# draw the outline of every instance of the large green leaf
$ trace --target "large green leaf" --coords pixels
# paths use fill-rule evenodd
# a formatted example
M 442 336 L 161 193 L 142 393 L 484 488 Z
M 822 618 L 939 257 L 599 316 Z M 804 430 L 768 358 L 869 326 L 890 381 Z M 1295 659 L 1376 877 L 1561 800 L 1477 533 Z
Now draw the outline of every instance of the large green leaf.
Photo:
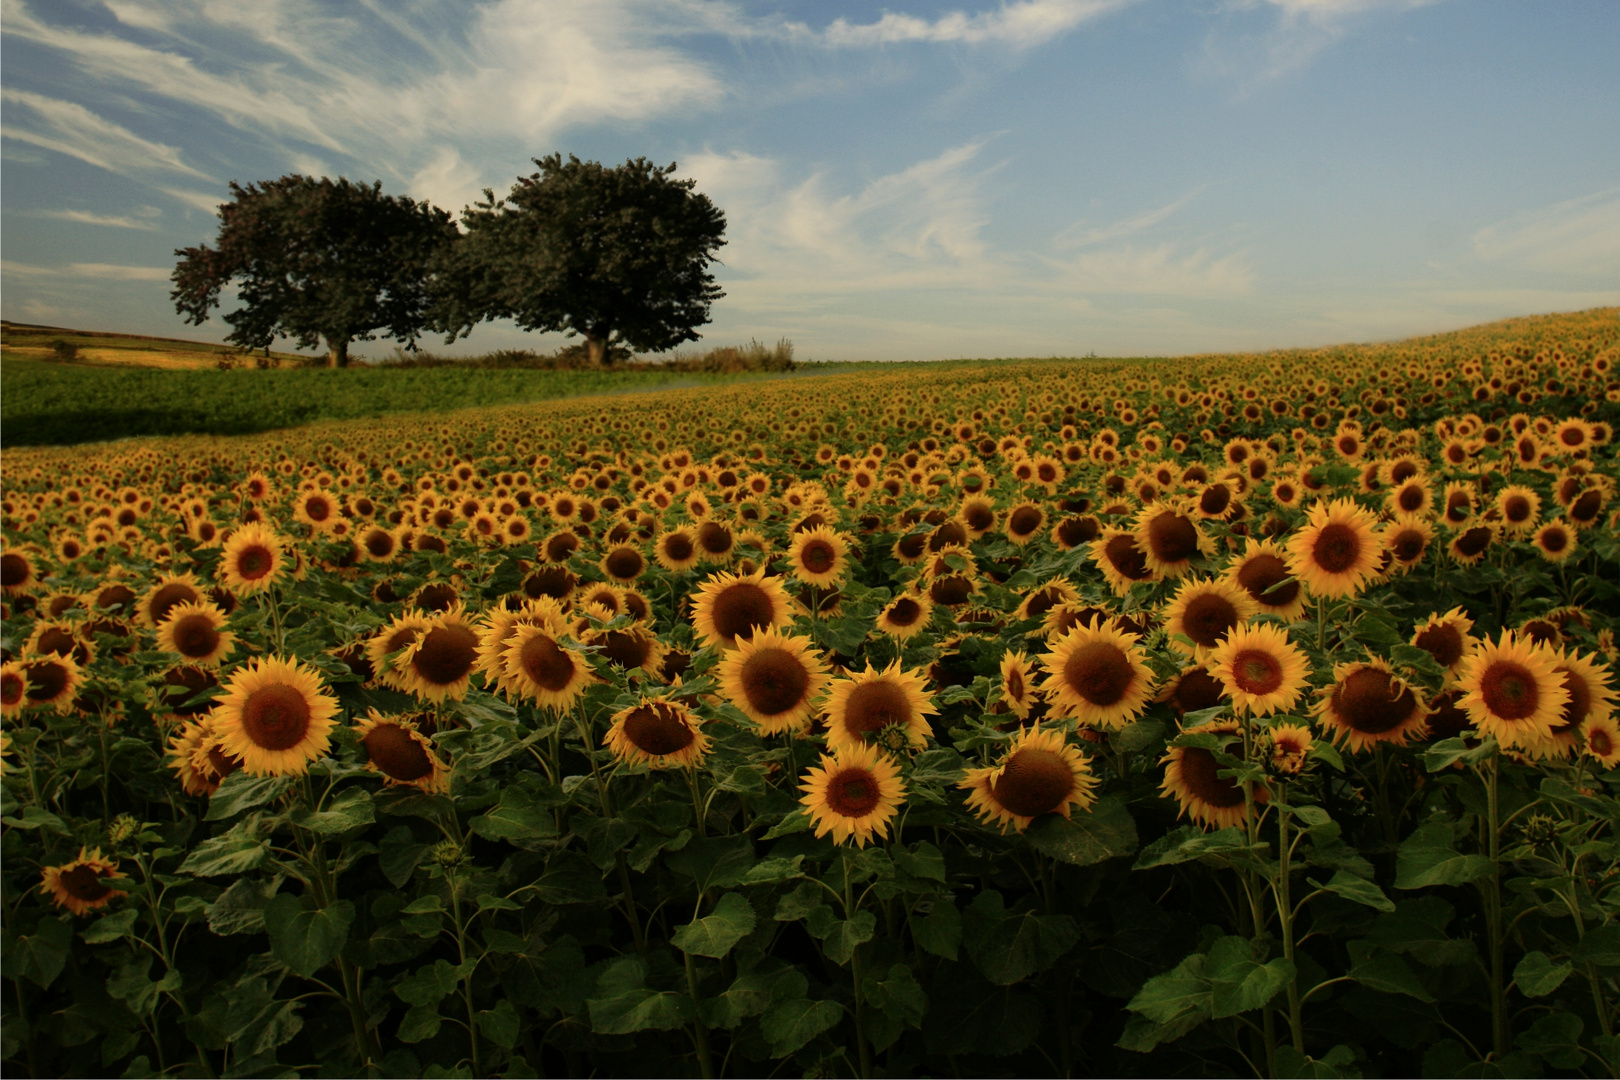
M 1262 843 L 1251 847 L 1243 830 L 1236 826 L 1208 834 L 1196 826 L 1184 826 L 1170 832 L 1141 850 L 1133 868 L 1141 869 L 1178 864 L 1198 859 L 1208 859 L 1224 865 L 1254 865 L 1269 852 L 1269 845 Z
M 293 784 L 293 778 L 280 776 L 255 777 L 239 770 L 225 778 L 209 798 L 207 811 L 204 820 L 211 821 L 226 820 L 244 811 L 264 804 L 280 796 Z
M 1420 827 L 1398 847 L 1395 888 L 1414 889 L 1438 885 L 1460 885 L 1488 876 L 1493 872 L 1493 865 L 1488 857 L 1476 854 L 1462 854 L 1455 849 L 1453 825 L 1442 821 L 1434 821 Z
M 695 1018 L 696 1010 L 691 999 L 683 994 L 648 988 L 645 983 L 645 968 L 639 957 L 627 957 L 611 963 L 598 979 L 597 995 L 587 1000 L 592 1030 L 604 1035 L 625 1034 L 648 1030 L 668 1030 L 679 1027 Z
M 478 835 L 490 840 L 528 841 L 556 836 L 556 822 L 553 812 L 525 787 L 513 786 L 505 789 L 501 794 L 500 802 L 486 813 L 471 820 L 468 825 Z
M 501 998 L 491 1009 L 481 1010 L 477 1013 L 476 1022 L 480 1032 L 498 1046 L 509 1051 L 515 1046 L 520 1033 L 520 1018 L 517 1010 L 509 999 Z
M 1067 915 L 1042 915 L 1028 909 L 1006 910 L 1001 894 L 993 889 L 979 894 L 963 913 L 963 940 L 970 958 L 991 983 L 998 985 L 1011 985 L 1054 964 L 1080 940 L 1079 929 Z
M 925 915 L 914 915 L 910 923 L 912 934 L 919 948 L 929 953 L 953 961 L 958 957 L 962 936 L 962 916 L 949 896 L 940 896 L 933 900 L 931 908 Z
M 749 1017 L 760 1015 L 774 1003 L 804 998 L 809 986 L 807 978 L 795 968 L 773 958 L 768 958 L 757 966 L 740 974 L 724 992 L 702 1002 L 703 1019 L 712 1027 L 733 1028 Z
M 1514 983 L 1520 991 L 1528 997 L 1544 997 L 1556 990 L 1573 971 L 1573 966 L 1569 963 L 1555 964 L 1544 952 L 1532 951 L 1526 954 L 1515 967 L 1513 975 Z
M 1395 912 L 1396 906 L 1375 883 L 1340 869 L 1324 884 L 1308 878 L 1313 886 L 1334 893 L 1354 902 L 1385 912 Z
M 1398 953 L 1409 955 L 1423 964 L 1433 966 L 1467 963 L 1475 957 L 1477 951 L 1472 941 L 1465 938 L 1452 938 L 1445 931 L 1454 915 L 1454 908 L 1439 897 L 1431 895 L 1397 901 L 1395 913 L 1378 916 L 1368 933 L 1368 941 Z
M 1109 796 L 1100 800 L 1088 811 L 1074 811 L 1070 818 L 1049 814 L 1035 820 L 1024 834 L 1027 842 L 1039 851 L 1062 862 L 1080 866 L 1091 865 L 1113 857 L 1131 854 L 1137 848 L 1137 834 L 1135 824 L 1122 798 Z
M 729 892 L 721 897 L 710 914 L 678 928 L 670 939 L 673 944 L 686 953 L 715 958 L 724 957 L 743 938 L 753 931 L 756 921 L 756 913 L 746 898 L 739 893 Z
M 1620 966 L 1620 923 L 1611 923 L 1587 930 L 1574 951 L 1573 958 L 1582 962 L 1588 962 L 1607 967 Z
M 866 976 L 862 983 L 862 991 L 867 1001 L 893 1019 L 913 1028 L 920 1027 L 928 1009 L 928 996 L 906 964 L 898 963 L 891 966 L 885 974 L 874 974 Z
M 1434 998 L 1401 956 L 1385 948 L 1380 948 L 1367 941 L 1350 941 L 1347 946 L 1351 959 L 1349 975 L 1370 989 L 1386 993 L 1405 995 L 1427 1003 L 1435 1002 Z
M 259 822 L 250 817 L 225 833 L 203 841 L 195 847 L 179 867 L 179 872 L 199 876 L 216 876 L 241 874 L 260 866 L 270 855 L 268 840 L 259 835 Z
M 665 860 L 670 869 L 696 882 L 699 891 L 706 891 L 712 888 L 729 888 L 740 884 L 756 862 L 752 841 L 745 836 L 694 839 L 679 851 L 666 854 Z
M 71 950 L 74 931 L 71 922 L 47 918 L 40 920 L 33 934 L 9 939 L 3 951 L 3 969 L 7 978 L 25 978 L 44 988 L 49 988 L 63 968 Z
M 265 883 L 250 877 L 242 877 L 225 889 L 207 909 L 207 918 L 210 930 L 214 933 L 223 936 L 261 931 L 264 925 L 264 911 L 281 883 L 279 877 Z
M 1584 1025 L 1580 1014 L 1564 1011 L 1544 1013 L 1529 1028 L 1518 1035 L 1515 1040 L 1517 1047 L 1541 1058 L 1546 1064 L 1559 1069 L 1577 1069 L 1585 1063 L 1587 1056 L 1579 1041 Z
M 1277 957 L 1263 963 L 1254 958 L 1252 942 L 1245 938 L 1227 936 L 1219 939 L 1210 946 L 1202 974 L 1209 984 L 1211 993 L 1211 1017 L 1218 1019 L 1257 1009 L 1271 1001 L 1287 984 L 1294 974 L 1294 967 L 1286 958 Z
M 807 926 L 812 934 L 822 939 L 823 951 L 828 958 L 841 965 L 848 964 L 858 946 L 872 939 L 875 934 L 877 921 L 873 911 L 860 910 L 847 920 L 813 918 L 807 921 Z
M 1278 1047 L 1275 1057 L 1276 1076 L 1281 1080 L 1354 1080 L 1363 1076 L 1362 1071 L 1355 1066 L 1355 1053 L 1349 1046 L 1336 1045 L 1321 1058 L 1308 1057 L 1286 1044 Z
M 1138 1018 L 1128 1022 L 1118 1046 L 1140 1052 L 1149 1052 L 1158 1045 L 1181 1037 L 1212 1016 L 1213 990 L 1203 971 L 1208 958 L 1200 952 L 1185 957 L 1173 970 L 1149 979 L 1127 1005 L 1127 1009 L 1138 1014 Z
M 346 941 L 356 911 L 349 900 L 338 900 L 323 908 L 316 907 L 312 897 L 281 893 L 274 897 L 265 908 L 264 923 L 269 934 L 272 954 L 294 972 L 307 978 L 337 957 Z
M 447 960 L 439 959 L 394 984 L 394 992 L 401 1000 L 414 1007 L 436 1006 L 438 1002 L 453 992 L 462 981 L 476 969 L 478 962 L 476 958 L 455 966 Z
M 324 810 L 313 812 L 301 807 L 289 816 L 293 824 L 312 830 L 324 836 L 341 834 L 371 824 L 375 819 L 372 796 L 366 788 L 355 786 L 342 791 Z
M 812 1039 L 836 1026 L 844 1015 L 843 1009 L 834 1001 L 799 998 L 774 1004 L 765 1012 L 760 1021 L 761 1032 L 770 1044 L 773 1056 L 783 1058 L 795 1053 Z

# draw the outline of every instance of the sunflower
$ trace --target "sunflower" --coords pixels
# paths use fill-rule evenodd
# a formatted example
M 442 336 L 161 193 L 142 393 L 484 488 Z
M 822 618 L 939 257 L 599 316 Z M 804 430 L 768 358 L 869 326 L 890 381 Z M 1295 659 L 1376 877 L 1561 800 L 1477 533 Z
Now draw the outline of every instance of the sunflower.
M 372 707 L 366 718 L 356 723 L 355 730 L 368 757 L 367 770 L 383 775 L 385 786 L 413 786 L 426 794 L 445 794 L 449 791 L 450 769 L 437 755 L 430 740 L 407 718 L 382 714 Z
M 376 523 L 365 528 L 357 539 L 358 548 L 370 562 L 388 562 L 393 560 L 400 551 L 400 531 L 386 528 Z
M 1608 718 L 1614 712 L 1616 693 L 1609 683 L 1611 673 L 1594 653 L 1583 657 L 1576 651 L 1568 648 L 1559 651 L 1554 671 L 1561 679 L 1569 698 L 1552 727 L 1552 738 L 1560 751 L 1566 754 L 1574 752 L 1576 735 L 1591 718 Z
M 784 627 L 791 622 L 794 604 L 778 578 L 766 576 L 763 567 L 752 574 L 741 576 L 724 571 L 716 573 L 701 584 L 694 598 L 693 624 L 703 645 L 726 649 L 735 648 L 739 640 L 751 637 L 755 628 L 774 629 Z
M 659 565 L 672 572 L 681 572 L 689 570 L 696 565 L 701 555 L 701 551 L 691 530 L 683 526 L 663 532 L 658 537 L 654 546 L 654 556 Z
M 342 518 L 341 510 L 338 500 L 329 493 L 321 490 L 305 491 L 296 497 L 293 504 L 294 518 L 317 532 L 329 532 Z
M 56 654 L 70 656 L 82 667 L 88 666 L 95 656 L 95 645 L 86 639 L 90 632 L 77 622 L 41 619 L 36 624 L 21 648 L 24 654 Z
M 1620 723 L 1613 716 L 1601 717 L 1594 716 L 1589 718 L 1582 727 L 1581 732 L 1585 745 L 1586 753 L 1606 769 L 1620 768 Z
M 418 610 L 407 610 L 394 617 L 387 626 L 376 632 L 366 643 L 366 656 L 378 678 L 385 686 L 402 691 L 408 690 L 406 679 L 400 665 L 401 655 L 430 626 L 430 617 Z
M 217 665 L 234 647 L 235 636 L 225 629 L 226 616 L 211 602 L 177 604 L 157 627 L 157 644 L 159 649 L 178 654 L 190 663 L 207 666 Z
M 1018 620 L 1041 619 L 1052 608 L 1064 602 L 1077 602 L 1081 599 L 1078 590 L 1069 582 L 1061 578 L 1054 578 L 1031 590 L 1020 603 L 1015 613 Z
M 54 654 L 22 660 L 22 672 L 26 687 L 24 693 L 27 706 L 49 706 L 59 713 L 65 714 L 72 711 L 75 697 L 83 681 L 82 672 L 72 657 Z
M 814 704 L 830 683 L 827 666 L 808 638 L 792 636 L 773 629 L 756 632 L 751 639 L 739 641 L 737 649 L 727 652 L 718 665 L 721 689 L 727 698 L 759 726 L 764 734 L 777 734 L 806 727 Z
M 1149 702 L 1154 679 L 1135 637 L 1113 624 L 1095 618 L 1091 623 L 1074 628 L 1051 645 L 1051 650 L 1040 659 L 1047 673 L 1040 689 L 1057 716 L 1074 716 L 1083 725 L 1120 729 L 1137 716 Z
M 1036 817 L 1055 812 L 1069 819 L 1072 807 L 1087 808 L 1095 801 L 1091 791 L 1096 783 L 1084 755 L 1056 730 L 1042 730 L 1038 724 L 1024 730 L 1014 739 L 996 765 L 968 770 L 957 786 L 970 792 L 965 803 L 984 822 L 998 824 L 1003 835 L 1010 827 L 1022 834 Z
M 0 555 L 0 591 L 7 597 L 20 595 L 29 591 L 39 583 L 40 574 L 35 555 L 25 550 L 13 548 Z M 8 511 L 8 532 L 11 525 Z
M 649 698 L 616 714 L 603 742 L 620 761 L 633 766 L 643 764 L 655 770 L 676 766 L 695 767 L 709 751 L 710 739 L 700 731 L 701 720 L 684 704 L 662 698 Z
M 1275 615 L 1287 621 L 1293 621 L 1303 613 L 1306 595 L 1301 583 L 1290 574 L 1285 550 L 1270 539 L 1259 541 L 1249 538 L 1244 553 L 1229 566 L 1224 575 L 1226 579 L 1241 587 L 1257 605 L 1259 613 Z
M 804 583 L 820 588 L 831 588 L 842 580 L 849 570 L 849 543 L 842 535 L 825 526 L 818 526 L 795 534 L 788 552 L 788 558 L 792 573 Z
M 271 529 L 261 523 L 254 522 L 235 529 L 225 542 L 220 567 L 222 580 L 229 589 L 244 595 L 263 591 L 278 583 L 289 571 L 288 558 L 283 540 Z
M 1190 513 L 1175 505 L 1156 503 L 1143 508 L 1136 517 L 1133 530 L 1136 548 L 1142 553 L 1147 567 L 1162 577 L 1178 577 L 1192 570 L 1192 560 L 1200 556 L 1207 558 L 1214 554 L 1214 545 Z
M 511 634 L 503 639 L 506 643 L 501 654 L 501 683 L 510 695 L 533 701 L 540 706 L 561 712 L 571 708 L 595 679 L 584 655 L 561 644 L 561 630 L 557 622 L 548 621 L 516 625 Z
M 1045 521 L 1045 514 L 1039 504 L 1027 501 L 1017 504 L 1008 511 L 1004 525 L 1005 532 L 1008 540 L 1019 546 L 1027 545 L 1039 534 Z
M 1459 606 L 1442 615 L 1430 614 L 1424 624 L 1416 628 L 1409 643 L 1429 653 L 1439 667 L 1445 669 L 1445 683 L 1450 684 L 1460 673 L 1464 662 L 1477 646 L 1477 640 L 1470 635 L 1474 623 Z
M 1160 790 L 1163 797 L 1174 797 L 1178 804 L 1178 818 L 1184 815 L 1205 827 L 1228 828 L 1242 824 L 1245 812 L 1245 796 L 1242 786 L 1232 778 L 1218 775 L 1225 768 L 1208 748 L 1193 746 L 1172 746 L 1161 761 L 1166 769 Z M 1202 734 L 1231 735 L 1241 730 L 1237 721 L 1218 721 L 1192 729 Z M 1267 801 L 1264 788 L 1255 788 L 1254 796 L 1256 803 Z M 1241 745 L 1229 746 L 1227 752 L 1242 757 Z
M 1148 565 L 1144 554 L 1138 546 L 1132 532 L 1109 526 L 1089 544 L 1089 553 L 1116 594 L 1123 596 L 1128 594 L 1132 586 L 1138 583 L 1157 580 L 1157 575 Z
M 633 583 L 646 569 L 646 559 L 638 547 L 629 543 L 618 543 L 609 548 L 598 564 L 602 570 L 612 581 L 622 584 Z
M 0 665 L 0 716 L 10 717 L 16 714 L 27 702 L 27 693 L 29 686 L 24 665 L 17 661 L 7 661 Z
M 1335 741 L 1346 743 L 1352 751 L 1359 752 L 1382 742 L 1402 743 L 1427 729 L 1425 721 L 1429 711 L 1421 695 L 1392 672 L 1388 663 L 1380 658 L 1339 664 L 1333 669 L 1334 685 L 1324 688 L 1314 713 Z
M 863 671 L 833 680 L 823 708 L 827 718 L 828 744 L 833 747 L 854 746 L 894 738 L 893 750 L 925 748 L 930 729 L 927 717 L 938 712 L 927 694 L 927 680 L 922 670 L 902 671 L 896 661 L 880 671 L 869 666 Z
M 1533 531 L 1540 520 L 1541 498 L 1534 490 L 1523 486 L 1511 485 L 1502 489 L 1496 497 L 1495 506 L 1501 518 L 1503 530 L 1512 536 L 1520 536 Z
M 395 670 L 407 691 L 429 701 L 460 700 L 466 695 L 478 657 L 479 634 L 459 604 L 432 617 L 396 661 Z
M 1021 721 L 1027 719 L 1035 702 L 1033 664 L 1023 651 L 1007 650 L 999 667 L 1002 681 L 1001 699 Z
M 1259 606 L 1246 590 L 1233 581 L 1185 579 L 1163 614 L 1171 648 L 1202 659 L 1234 630 L 1259 612 Z
M 1289 724 L 1278 724 L 1267 730 L 1266 737 L 1270 747 L 1267 757 L 1272 771 L 1283 776 L 1297 775 L 1303 771 L 1314 741 L 1311 731 L 1304 726 Z
M 831 833 L 836 843 L 848 843 L 852 837 L 858 847 L 888 836 L 890 824 L 905 798 L 905 786 L 896 762 L 876 746 L 859 744 L 838 747 L 832 755 L 823 755 L 819 765 L 808 769 L 799 788 L 806 793 L 800 801 L 807 808 L 817 839 Z
M 1577 547 L 1576 533 L 1560 520 L 1554 520 L 1542 525 L 1534 534 L 1533 542 L 1544 560 L 1553 563 L 1562 563 L 1572 555 Z
M 198 582 L 190 573 L 178 575 L 162 575 L 157 583 L 142 596 L 136 606 L 136 614 L 141 624 L 149 629 L 154 629 L 166 618 L 174 608 L 182 604 L 202 604 L 208 599 L 202 592 Z
M 1224 700 L 1226 693 L 1225 685 L 1210 673 L 1203 663 L 1194 663 L 1185 667 L 1162 687 L 1155 698 L 1156 702 L 1169 704 L 1179 716 L 1214 707 Z
M 1422 476 L 1415 476 L 1406 480 L 1393 489 L 1386 498 L 1385 504 L 1390 513 L 1397 515 L 1427 516 L 1432 507 L 1433 501 L 1432 492 Z
M 77 916 L 104 907 L 116 899 L 124 897 L 128 893 L 113 888 L 111 883 L 125 879 L 119 872 L 117 860 L 104 858 L 99 847 L 92 849 L 81 847 L 78 857 L 65 865 L 45 867 L 40 892 L 51 897 L 58 908 L 65 908 Z
M 1318 501 L 1310 509 L 1306 526 L 1289 539 L 1288 548 L 1290 570 L 1315 595 L 1329 597 L 1354 596 L 1377 573 L 1383 547 L 1375 531 L 1373 516 L 1347 498 L 1326 502 Z
M 1382 535 L 1385 550 L 1392 562 L 1391 569 L 1408 572 L 1421 562 L 1435 536 L 1434 528 L 1425 520 L 1415 516 L 1400 516 L 1385 526 Z
M 663 657 L 668 648 L 657 636 L 645 627 L 637 625 L 611 630 L 596 630 L 587 622 L 579 624 L 576 632 L 583 644 L 597 648 L 609 662 L 627 671 L 639 668 L 651 675 L 661 671 Z
M 1209 672 L 1219 680 L 1232 700 L 1235 711 L 1262 716 L 1292 708 L 1306 685 L 1309 669 L 1305 655 L 1289 641 L 1285 630 L 1273 624 L 1261 624 L 1241 627 L 1229 634 L 1224 642 L 1210 653 Z
M 208 796 L 218 789 L 220 780 L 215 771 L 205 767 L 199 768 L 196 758 L 205 741 L 212 738 L 211 730 L 207 722 L 187 721 L 168 742 L 168 765 L 176 774 L 185 793 L 194 796 Z
M 1448 550 L 1453 560 L 1464 566 L 1472 566 L 1480 561 L 1495 539 L 1496 530 L 1494 525 L 1482 522 L 1456 532 L 1452 537 L 1448 545 Z
M 604 611 L 603 620 L 608 621 L 626 612 L 622 590 L 610 584 L 598 582 L 587 585 L 578 592 L 574 601 L 576 610 L 582 610 L 594 606 Z
M 493 607 L 486 612 L 479 630 L 480 637 L 475 670 L 485 676 L 487 684 L 504 693 L 512 692 L 506 682 L 504 654 L 511 644 L 519 627 L 526 625 L 546 627 L 550 633 L 559 636 L 567 632 L 567 621 L 561 606 L 549 598 L 531 599 L 515 593 L 504 604 Z M 515 600 L 519 601 L 516 607 L 508 607 Z
M 1570 697 L 1556 668 L 1557 654 L 1544 647 L 1538 647 L 1504 630 L 1495 643 L 1485 639 L 1465 662 L 1457 685 L 1464 693 L 1458 703 L 1481 733 L 1493 735 L 1506 748 L 1529 748 L 1548 741 Z
M 272 657 L 252 660 L 232 673 L 212 713 L 212 728 L 226 753 L 241 760 L 244 771 L 253 776 L 300 775 L 306 773 L 310 762 L 326 753 L 339 705 L 337 699 L 323 690 L 318 671 L 299 662 Z
M 907 592 L 896 596 L 880 613 L 876 621 L 876 628 L 881 632 L 898 640 L 904 641 L 920 633 L 926 628 L 932 613 L 933 603 L 926 594 L 916 594 Z

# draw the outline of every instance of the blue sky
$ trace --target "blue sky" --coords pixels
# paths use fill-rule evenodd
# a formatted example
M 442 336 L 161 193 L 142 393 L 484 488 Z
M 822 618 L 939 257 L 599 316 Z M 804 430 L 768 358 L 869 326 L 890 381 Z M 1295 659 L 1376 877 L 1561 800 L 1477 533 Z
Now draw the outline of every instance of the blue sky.
M 174 248 L 211 240 L 227 185 L 297 172 L 351 176 L 458 211 L 487 186 L 504 192 L 534 157 L 556 150 L 610 163 L 641 155 L 680 165 L 729 215 L 719 300 L 705 343 L 791 338 L 801 358 L 842 359 L 1171 354 L 1389 339 L 1507 316 L 1620 304 L 1620 2 L 1480 0 L 894 0 L 893 4 L 732 0 L 0 0 L 3 159 L 0 163 L 0 306 L 6 319 L 220 340 L 225 325 L 185 326 L 166 299 Z M 450 352 L 558 342 L 490 323 Z

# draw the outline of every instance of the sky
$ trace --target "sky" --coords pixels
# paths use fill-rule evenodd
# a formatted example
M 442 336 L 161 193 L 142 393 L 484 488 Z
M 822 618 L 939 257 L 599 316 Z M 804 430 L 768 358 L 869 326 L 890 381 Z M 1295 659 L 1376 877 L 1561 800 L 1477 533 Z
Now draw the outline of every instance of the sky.
M 351 177 L 458 212 L 489 187 L 502 194 L 553 150 L 612 165 L 639 156 L 677 164 L 728 216 L 716 301 L 702 346 L 790 338 L 800 359 L 871 360 L 1014 356 L 1165 355 L 1386 340 L 1512 316 L 1620 304 L 1620 2 L 1604 0 L 894 0 L 892 5 L 829 0 L 0 0 L 0 315 L 15 321 L 222 341 L 227 324 L 186 325 L 168 299 L 175 249 L 213 240 L 228 186 L 297 173 Z M 432 336 L 422 346 L 447 353 L 556 346 L 562 339 L 491 322 L 450 348 Z

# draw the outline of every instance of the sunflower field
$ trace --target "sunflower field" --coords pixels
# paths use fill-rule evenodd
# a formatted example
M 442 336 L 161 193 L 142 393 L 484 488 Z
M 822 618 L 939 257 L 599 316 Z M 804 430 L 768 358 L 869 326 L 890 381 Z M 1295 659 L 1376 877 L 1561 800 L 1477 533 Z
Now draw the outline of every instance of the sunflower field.
M 6 451 L 3 502 L 3 1056 L 8 1073 L 42 1076 L 1613 1076 L 1620 1067 L 1619 501 L 1620 312 L 1606 308 L 1382 346 L 1166 361 L 1055 361 L 854 374 L 334 424 L 226 439 L 183 438 Z

